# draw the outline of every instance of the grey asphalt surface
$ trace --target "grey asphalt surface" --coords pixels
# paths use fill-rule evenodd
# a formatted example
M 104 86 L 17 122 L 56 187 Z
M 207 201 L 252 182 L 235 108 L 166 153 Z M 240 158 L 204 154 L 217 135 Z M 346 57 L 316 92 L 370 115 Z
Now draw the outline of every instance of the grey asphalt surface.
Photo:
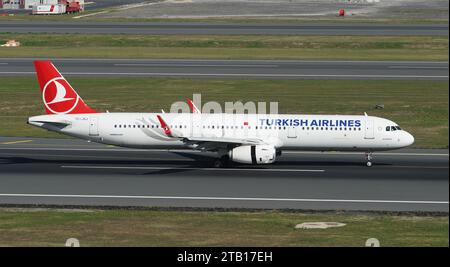
M 428 150 L 408 149 L 374 154 L 374 167 L 365 167 L 363 153 L 331 153 L 286 151 L 275 165 L 256 166 L 236 165 L 227 169 L 212 169 L 211 165 L 215 155 L 202 152 L 124 149 L 69 139 L 48 139 L 0 137 L 0 204 L 35 204 L 180 207 L 262 208 L 269 209 L 289 208 L 294 209 L 337 210 L 416 211 L 449 211 L 449 163 L 448 150 Z
M 157 77 L 161 76 L 182 77 L 258 78 L 279 79 L 378 79 L 382 80 L 391 79 L 405 79 L 416 80 L 420 79 L 435 80 L 448 80 L 448 62 L 383 61 L 325 61 L 306 60 L 302 61 L 292 60 L 170 60 L 166 59 L 156 60 L 122 59 L 54 59 L 53 61 L 62 73 L 66 75 L 93 76 L 142 76 Z M 0 76 L 23 75 L 35 75 L 33 62 L 33 58 L 0 58 Z
M 3 21 L 0 24 L 0 33 L 10 32 L 11 33 L 71 33 L 94 34 L 146 34 L 169 35 L 327 35 L 331 36 L 344 35 L 395 35 L 428 36 L 435 35 L 448 36 L 449 32 L 448 24 L 420 24 L 416 25 L 412 24 L 399 25 L 385 24 L 341 24 L 337 23 L 295 24 L 259 24 L 247 23 L 243 24 L 233 23 L 173 23 L 151 22 L 118 23 L 104 22 L 45 22 Z

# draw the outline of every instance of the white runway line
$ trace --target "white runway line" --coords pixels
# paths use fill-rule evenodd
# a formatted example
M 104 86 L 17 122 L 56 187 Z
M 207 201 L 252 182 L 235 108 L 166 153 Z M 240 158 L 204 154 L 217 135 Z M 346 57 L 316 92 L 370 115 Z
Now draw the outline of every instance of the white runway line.
M 94 16 L 100 14 L 108 13 L 110 11 L 99 11 L 101 12 L 97 12 L 84 15 L 81 15 L 73 17 L 73 19 L 77 19 L 85 17 Z
M 444 156 L 448 157 L 450 155 L 447 153 L 405 153 L 393 152 L 389 153 L 385 152 L 373 152 L 374 156 L 378 155 L 389 156 L 389 155 L 396 156 Z M 332 155 L 338 155 L 342 154 L 351 155 L 364 155 L 364 152 L 319 152 L 309 151 L 311 152 L 305 151 L 283 151 L 283 154 L 311 154 Z
M 240 201 L 265 201 L 288 202 L 319 202 L 352 203 L 369 203 L 404 204 L 439 204 L 448 205 L 450 201 L 439 201 L 417 200 L 372 200 L 350 199 L 305 199 L 283 198 L 274 198 L 240 197 L 213 197 L 203 196 L 205 197 L 197 196 L 153 196 L 131 195 L 89 195 L 67 194 L 0 194 L 0 197 L 33 197 L 56 198 L 106 198 L 117 199 L 158 199 L 181 200 L 217 200 Z
M 158 160 L 161 161 L 167 160 L 167 158 L 144 157 L 139 158 L 133 157 L 135 158 L 128 158 L 124 159 L 123 157 L 109 156 L 97 156 L 81 155 L 77 155 L 76 158 L 81 158 L 100 159 L 98 158 L 105 159 L 126 160 L 131 160 L 131 159 L 135 160 L 156 161 Z M 3 155 L 23 156 L 27 156 L 31 157 L 36 156 L 36 154 L 28 153 L 5 153 L 0 151 L 0 154 Z M 39 156 L 54 157 L 59 158 L 63 157 L 68 158 L 72 158 L 75 156 L 69 155 L 65 155 L 45 154 L 39 154 Z M 195 161 L 194 159 L 170 159 L 171 162 L 178 162 Z
M 389 68 L 404 69 L 448 69 L 448 67 L 434 67 L 420 66 L 416 66 L 418 67 L 414 66 L 389 66 Z
M 114 66 L 126 66 L 147 67 L 257 67 L 272 68 L 279 67 L 279 65 L 264 65 L 256 64 L 252 65 L 248 64 L 247 65 L 239 64 L 230 65 L 210 64 L 203 64 L 205 65 L 199 64 L 164 64 L 158 63 L 154 62 L 156 63 L 131 63 L 127 64 L 123 63 L 124 64 L 118 63 L 120 64 L 114 64 Z
M 325 170 L 319 169 L 273 169 L 239 168 L 206 168 L 184 167 L 158 167 L 136 166 L 89 166 L 67 165 L 62 165 L 61 168 L 82 169 L 125 169 L 148 170 L 191 170 L 214 171 L 253 171 L 276 172 L 325 172 Z

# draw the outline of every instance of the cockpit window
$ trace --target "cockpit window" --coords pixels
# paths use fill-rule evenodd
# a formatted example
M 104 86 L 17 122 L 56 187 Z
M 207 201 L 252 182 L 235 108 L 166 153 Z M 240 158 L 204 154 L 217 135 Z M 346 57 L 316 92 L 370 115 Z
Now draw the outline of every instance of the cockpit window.
M 400 130 L 402 129 L 398 126 L 386 126 L 386 131 L 393 131 Z

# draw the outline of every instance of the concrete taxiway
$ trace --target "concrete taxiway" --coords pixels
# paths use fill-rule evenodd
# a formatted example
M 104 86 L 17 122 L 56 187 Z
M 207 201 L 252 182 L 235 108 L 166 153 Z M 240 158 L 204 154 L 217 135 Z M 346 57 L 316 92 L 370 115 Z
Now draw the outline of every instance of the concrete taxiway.
M 448 62 L 406 61 L 340 61 L 318 60 L 178 60 L 162 59 L 158 60 L 124 59 L 52 59 L 56 66 L 66 75 L 91 76 L 136 76 L 157 77 L 161 76 L 178 77 L 197 77 L 246 78 L 289 79 L 376 79 L 380 80 L 395 79 L 406 79 L 415 80 L 419 79 L 436 80 L 448 80 Z M 35 75 L 33 62 L 34 58 L 0 58 L 0 75 Z
M 429 36 L 434 35 L 448 36 L 449 32 L 448 25 L 444 24 L 380 24 L 376 23 L 370 24 L 351 24 L 327 23 L 305 24 L 284 24 L 224 23 L 174 23 L 152 22 L 118 23 L 120 22 L 60 22 L 55 21 L 51 22 L 3 21 L 0 28 L 0 33 L 71 33 L 94 34 L 145 34 L 168 35 L 326 35 L 330 36 L 345 35 L 380 35 L 384 36 L 399 35 Z
M 275 164 L 260 166 L 237 165 L 224 169 L 210 168 L 215 154 L 182 150 L 143 150 L 127 149 L 70 139 L 50 139 L 1 137 L 0 142 L 0 203 L 5 204 L 99 205 L 118 206 L 201 207 L 239 208 L 343 210 L 410 211 L 449 211 L 449 177 L 448 173 L 449 159 L 448 150 L 424 150 L 412 149 L 375 153 L 373 167 L 365 167 L 362 153 L 312 152 L 286 151 Z

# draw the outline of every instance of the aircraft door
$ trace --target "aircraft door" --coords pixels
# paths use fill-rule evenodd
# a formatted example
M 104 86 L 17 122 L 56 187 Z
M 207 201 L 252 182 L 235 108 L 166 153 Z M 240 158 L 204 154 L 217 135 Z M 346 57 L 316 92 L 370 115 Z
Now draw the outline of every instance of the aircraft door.
M 288 133 L 287 137 L 289 138 L 293 138 L 291 139 L 297 138 L 297 127 L 292 126 L 288 126 Z
M 92 117 L 90 118 L 89 127 L 89 136 L 97 136 L 99 135 L 98 126 L 98 117 Z
M 203 126 L 202 119 L 203 114 L 193 113 L 191 115 L 191 136 L 194 137 L 201 137 L 202 135 L 202 124 Z
M 364 138 L 367 139 L 373 139 L 375 138 L 374 133 L 374 122 L 373 118 L 369 117 L 366 117 L 365 122 L 365 134 Z

